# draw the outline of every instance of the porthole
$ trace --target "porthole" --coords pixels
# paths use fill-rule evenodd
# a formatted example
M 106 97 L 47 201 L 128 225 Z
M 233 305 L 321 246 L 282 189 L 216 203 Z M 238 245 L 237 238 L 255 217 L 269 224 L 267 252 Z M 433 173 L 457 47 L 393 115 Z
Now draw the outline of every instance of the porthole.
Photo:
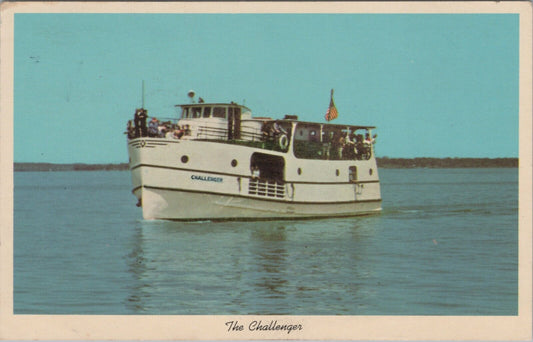
M 369 175 L 372 175 L 373 173 L 373 169 L 369 169 Z
M 302 174 L 302 170 L 303 169 L 299 168 L 297 170 L 298 175 L 301 175 Z
M 335 174 L 336 172 L 336 176 L 339 176 L 340 173 L 338 169 L 337 168 Z
M 187 163 L 189 161 L 189 157 L 187 155 L 183 155 L 181 158 L 182 163 Z
M 231 162 L 231 166 L 234 167 L 236 167 L 238 164 L 237 160 L 235 159 L 234 158 Z

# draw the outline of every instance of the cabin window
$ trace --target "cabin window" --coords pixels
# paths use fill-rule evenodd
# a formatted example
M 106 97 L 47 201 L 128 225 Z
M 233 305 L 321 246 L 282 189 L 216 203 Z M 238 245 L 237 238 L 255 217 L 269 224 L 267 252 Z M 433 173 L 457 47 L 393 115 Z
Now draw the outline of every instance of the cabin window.
M 205 107 L 203 113 L 203 118 L 209 118 L 211 115 L 211 107 Z
M 201 113 L 202 109 L 201 107 L 193 107 L 192 110 L 192 118 L 199 118 L 201 117 Z
M 182 118 L 188 118 L 189 110 L 189 108 L 183 108 L 182 113 Z
M 226 108 L 224 107 L 214 107 L 213 113 L 213 117 L 224 118 L 226 118 Z
M 294 136 L 293 149 L 294 153 L 297 158 L 308 159 L 325 159 L 324 149 L 322 144 L 320 143 L 319 138 L 317 132 L 321 131 L 320 130 L 320 125 L 316 124 L 298 123 L 297 126 L 297 130 L 298 134 Z

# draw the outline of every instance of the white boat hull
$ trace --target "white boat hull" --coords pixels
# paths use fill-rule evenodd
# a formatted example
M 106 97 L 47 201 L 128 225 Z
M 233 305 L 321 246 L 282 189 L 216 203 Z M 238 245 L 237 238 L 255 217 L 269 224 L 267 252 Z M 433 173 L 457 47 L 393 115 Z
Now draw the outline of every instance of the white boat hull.
M 135 193 L 137 197 L 142 198 L 143 218 L 148 219 L 193 220 L 227 220 L 250 219 L 293 219 L 352 216 L 376 213 L 381 210 L 381 200 L 355 201 L 346 203 L 334 202 L 307 203 L 282 201 L 209 193 L 193 192 L 167 188 L 144 187 L 138 189 Z
M 143 218 L 148 219 L 195 220 L 278 219 L 351 216 L 375 213 L 381 210 L 380 186 L 374 159 L 362 161 L 345 160 L 331 161 L 297 159 L 289 154 L 277 153 L 277 155 L 284 158 L 284 179 L 278 182 L 254 179 L 250 171 L 250 162 L 254 154 L 266 152 L 257 148 L 201 141 L 175 141 L 164 139 L 133 139 L 128 144 L 134 194 L 142 205 Z M 349 171 L 355 164 L 358 169 L 357 181 L 350 181 Z M 238 161 L 235 166 L 230 165 L 232 160 Z M 187 156 L 186 162 L 181 156 Z M 273 155 L 277 152 L 268 152 Z

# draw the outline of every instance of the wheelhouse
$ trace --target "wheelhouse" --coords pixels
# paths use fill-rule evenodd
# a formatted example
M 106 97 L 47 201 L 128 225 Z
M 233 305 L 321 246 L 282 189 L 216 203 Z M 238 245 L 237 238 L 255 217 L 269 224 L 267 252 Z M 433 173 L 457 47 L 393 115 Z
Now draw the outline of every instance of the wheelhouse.
M 205 119 L 216 118 L 225 120 L 234 117 L 239 117 L 242 119 L 251 119 L 252 114 L 250 109 L 244 106 L 233 103 L 229 104 L 205 104 L 202 103 L 198 104 L 176 105 L 179 110 L 180 119 Z

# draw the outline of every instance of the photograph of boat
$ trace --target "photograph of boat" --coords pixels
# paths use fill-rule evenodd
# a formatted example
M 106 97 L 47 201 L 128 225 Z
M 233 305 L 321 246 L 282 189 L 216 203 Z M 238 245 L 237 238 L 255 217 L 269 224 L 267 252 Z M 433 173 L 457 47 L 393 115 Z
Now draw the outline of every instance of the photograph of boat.
M 376 160 L 373 150 L 376 135 L 372 136 L 373 127 L 328 123 L 337 116 L 332 89 L 330 104 L 325 117 L 326 123 L 299 121 L 297 115 L 286 115 L 281 119 L 254 117 L 248 107 L 235 103 L 206 103 L 201 97 L 196 101 L 194 90 L 188 93 L 192 103 L 176 105 L 180 118 L 159 120 L 155 117 L 148 118 L 147 109 L 136 109 L 134 120 L 128 122 L 128 149 L 133 191 L 145 219 L 198 220 L 216 220 L 338 217 L 376 213 L 381 210 L 380 186 Z
M 101 2 L 57 3 L 19 2 L 0 5 L 1 68 L 0 146 L 3 225 L 0 234 L 0 336 L 9 340 L 429 340 L 532 340 L 531 160 L 532 6 L 516 2 L 457 3 L 345 2 Z

